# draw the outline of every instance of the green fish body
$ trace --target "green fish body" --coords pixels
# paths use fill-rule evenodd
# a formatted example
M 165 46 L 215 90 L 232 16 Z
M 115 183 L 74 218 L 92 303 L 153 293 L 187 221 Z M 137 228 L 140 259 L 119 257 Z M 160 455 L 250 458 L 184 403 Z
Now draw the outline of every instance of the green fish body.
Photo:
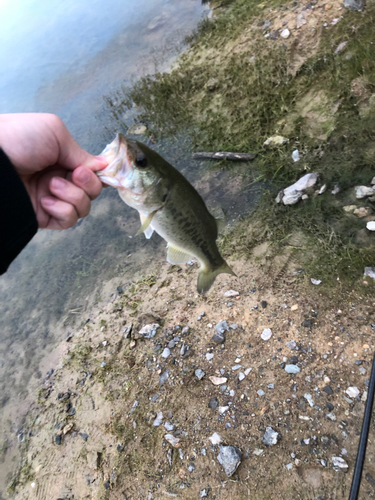
M 146 238 L 150 238 L 155 230 L 168 244 L 167 261 L 173 264 L 181 264 L 189 261 L 193 256 L 201 262 L 197 288 L 199 293 L 207 292 L 218 274 L 225 273 L 235 275 L 220 254 L 216 244 L 218 233 L 218 222 L 209 212 L 200 195 L 184 176 L 157 153 L 140 142 L 128 140 L 119 133 L 115 140 L 105 148 L 101 155 L 108 159 L 109 166 L 96 173 L 104 183 L 117 188 L 120 196 L 125 203 L 139 211 L 142 225 L 139 232 L 144 232 Z

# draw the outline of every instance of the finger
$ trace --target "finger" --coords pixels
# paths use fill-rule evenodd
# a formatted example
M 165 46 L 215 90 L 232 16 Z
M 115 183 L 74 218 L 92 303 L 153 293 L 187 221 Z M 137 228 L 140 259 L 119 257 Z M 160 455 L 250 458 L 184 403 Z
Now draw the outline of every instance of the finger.
M 73 171 L 72 176 L 72 181 L 75 185 L 84 190 L 90 199 L 93 200 L 99 195 L 101 191 L 103 186 L 100 180 L 92 171 L 85 167 L 79 167 Z
M 78 187 L 72 183 L 60 177 L 53 177 L 49 184 L 50 191 L 56 198 L 73 206 L 79 218 L 87 216 L 90 211 L 91 205 L 91 201 L 89 197 L 84 190 Z
M 78 220 L 78 215 L 73 205 L 55 198 L 49 196 L 41 199 L 41 204 L 46 213 L 50 215 L 50 219 L 46 228 L 51 229 L 67 229 L 74 226 Z
M 44 117 L 53 133 L 58 144 L 59 148 L 57 163 L 67 169 L 73 170 L 81 165 L 86 167 L 93 171 L 103 170 L 102 169 L 109 164 L 104 158 L 93 156 L 80 147 L 71 135 L 61 119 L 54 115 L 46 114 Z

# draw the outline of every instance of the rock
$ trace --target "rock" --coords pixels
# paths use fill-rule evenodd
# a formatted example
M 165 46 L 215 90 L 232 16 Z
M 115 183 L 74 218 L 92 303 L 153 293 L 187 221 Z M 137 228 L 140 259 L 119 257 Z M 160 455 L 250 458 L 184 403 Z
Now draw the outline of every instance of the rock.
M 172 341 L 169 341 L 168 346 L 170 349 L 175 347 L 176 343 L 174 340 L 170 340 Z
M 278 194 L 276 198 L 275 197 L 275 202 L 279 204 L 279 202 L 280 204 L 284 195 L 284 190 L 280 190 Z
M 213 398 L 211 398 L 208 404 L 208 406 L 209 408 L 214 410 L 215 409 L 216 409 L 219 403 L 218 399 L 215 397 Z
M 224 297 L 234 297 L 239 296 L 239 292 L 233 290 L 229 290 L 224 293 Z
M 180 353 L 181 357 L 182 357 L 186 356 L 189 350 L 189 346 L 188 346 L 184 344 L 183 344 L 181 348 Z
M 261 306 L 264 310 L 267 306 L 267 303 L 264 299 L 262 302 L 261 300 Z
M 323 185 L 322 185 L 318 192 L 318 196 L 319 195 L 323 194 L 326 190 L 327 189 L 327 185 L 325 184 Z
M 326 406 L 329 411 L 332 412 L 334 408 L 334 405 L 332 403 L 328 402 L 326 402 Z
M 181 334 L 184 335 L 188 335 L 189 333 L 189 328 L 190 327 L 186 326 L 182 329 Z
M 297 20 L 296 25 L 297 29 L 300 29 L 303 25 L 307 23 L 307 22 L 304 16 L 304 12 L 302 12 L 297 15 Z
M 213 91 L 217 89 L 219 85 L 219 80 L 213 77 L 206 83 L 206 87 L 209 91 Z
M 328 385 L 324 387 L 323 390 L 328 396 L 332 395 L 333 393 L 333 392 L 332 388 Z
M 214 355 L 214 353 L 207 353 L 206 356 L 207 361 L 211 361 L 213 359 Z
M 239 381 L 241 381 L 245 379 L 245 374 L 241 372 L 239 374 Z
M 371 185 L 374 185 L 375 183 L 375 177 L 373 177 L 371 181 Z
M 366 267 L 364 272 L 364 276 L 367 276 L 372 278 L 375 279 L 375 267 Z
M 363 374 L 363 376 L 366 375 L 367 371 L 364 367 L 360 367 L 359 370 L 362 376 Z
M 217 458 L 219 462 L 222 466 L 227 476 L 230 477 L 234 474 L 238 467 L 241 462 L 242 453 L 237 447 L 231 446 L 220 446 L 220 450 L 219 454 Z
M 274 389 L 274 385 L 275 384 L 271 383 L 267 385 L 267 388 L 271 390 L 272 389 Z
M 276 444 L 281 439 L 281 435 L 277 432 L 272 429 L 272 427 L 268 427 L 267 426 L 266 431 L 262 437 L 262 441 L 268 446 L 272 446 Z
M 194 464 L 189 464 L 188 469 L 189 472 L 193 472 L 195 469 L 195 468 Z
M 334 54 L 338 54 L 343 51 L 346 47 L 348 42 L 346 41 L 344 41 L 339 44 L 334 52 Z
M 253 454 L 257 456 L 263 455 L 261 454 L 265 451 L 262 449 L 260 449 L 256 448 L 255 450 L 254 448 Z
M 356 11 L 360 11 L 364 9 L 366 5 L 366 1 L 364 0 L 344 0 L 344 7 L 348 8 L 348 9 Z
M 286 39 L 290 36 L 290 32 L 289 29 L 285 28 L 280 34 L 281 37 L 285 39 Z
M 287 470 L 291 470 L 293 467 L 293 463 L 290 463 L 286 465 Z
M 343 458 L 339 457 L 332 457 L 331 461 L 333 469 L 336 471 L 342 471 L 347 472 L 348 468 L 348 465 Z
M 200 498 L 203 498 L 208 497 L 208 496 L 210 489 L 208 488 L 206 488 L 200 491 Z
M 260 388 L 257 392 L 258 396 L 262 397 L 263 396 L 265 395 L 265 392 L 261 389 Z
M 291 341 L 290 341 L 285 344 L 287 348 L 288 347 L 291 350 L 297 350 L 297 345 L 295 341 L 293 340 Z
M 355 189 L 356 198 L 359 199 L 365 198 L 365 197 L 374 195 L 375 193 L 374 189 L 372 187 L 362 186 L 356 186 Z
M 298 149 L 292 152 L 292 158 L 294 161 L 295 162 L 299 161 L 300 159 L 299 153 Z
M 173 447 L 177 447 L 179 445 L 180 439 L 175 437 L 171 434 L 166 434 L 164 437 L 165 440 L 170 443 Z
M 140 335 L 144 338 L 151 338 L 155 336 L 156 332 L 157 329 L 161 326 L 155 323 L 154 324 L 150 324 L 143 326 L 139 332 Z
M 289 359 L 289 364 L 291 364 L 296 365 L 298 362 L 298 357 L 296 356 L 291 356 Z
M 245 376 L 249 375 L 249 374 L 252 369 L 253 368 L 247 368 L 244 373 L 245 373 Z
M 218 433 L 214 432 L 212 436 L 209 437 L 209 439 L 213 445 L 216 445 L 220 443 L 222 439 L 221 440 L 221 436 Z
M 291 311 L 295 311 L 298 310 L 299 307 L 298 304 L 294 304 L 296 305 L 291 306 Z
M 229 331 L 229 327 L 227 323 L 227 321 L 223 320 L 224 321 L 220 321 L 219 323 L 215 325 L 215 329 L 218 334 L 223 334 L 227 331 Z
M 199 379 L 197 380 L 202 380 L 205 375 L 205 372 L 201 369 L 199 368 L 195 370 L 195 376 Z
M 225 341 L 225 337 L 224 333 L 215 333 L 212 338 L 213 341 L 219 344 L 223 344 Z
M 347 395 L 351 398 L 357 398 L 355 397 L 359 396 L 360 392 L 358 388 L 354 386 L 353 386 L 351 387 L 350 387 L 345 391 Z
M 272 146 L 274 147 L 281 146 L 289 142 L 289 139 L 286 138 L 279 135 L 275 135 L 270 137 L 264 142 L 264 146 Z
M 213 384 L 218 386 L 226 383 L 228 379 L 225 377 L 210 376 L 209 378 Z
M 171 352 L 169 348 L 166 348 L 163 350 L 162 357 L 166 359 L 170 356 Z
M 313 187 L 316 183 L 318 179 L 318 173 L 315 172 L 307 174 L 300 178 L 297 182 L 290 186 L 284 189 L 284 194 L 283 201 L 284 205 L 291 205 L 297 203 L 302 196 L 302 192 L 308 188 Z
M 156 417 L 153 423 L 153 426 L 157 427 L 161 425 L 162 424 L 163 414 L 162 412 L 158 412 Z
M 306 392 L 304 395 L 304 397 L 308 402 L 310 406 L 310 407 L 314 407 L 314 403 L 315 404 L 313 399 L 312 398 L 311 394 L 310 394 Z
M 241 366 L 243 365 L 237 364 L 232 367 L 232 371 L 235 371 L 243 367 Z
M 144 125 L 138 124 L 134 124 L 128 128 L 127 133 L 130 135 L 141 135 L 146 133 L 147 129 L 148 128 Z
M 290 364 L 286 364 L 285 367 L 285 371 L 290 374 L 296 374 L 300 372 L 300 368 L 296 365 Z
M 262 340 L 267 341 L 272 337 L 272 333 L 271 329 L 267 328 L 265 329 L 264 329 L 261 335 Z
M 367 221 L 366 228 L 371 231 L 375 231 L 375 221 L 369 221 L 368 223 Z
M 357 209 L 357 205 L 348 205 L 343 207 L 343 210 L 348 213 L 352 212 Z
M 303 194 L 302 196 L 302 200 L 305 200 L 309 198 L 310 197 L 306 194 Z
M 320 285 L 322 281 L 321 280 L 317 280 L 313 278 L 311 278 L 311 283 L 315 285 Z
M 168 380 L 170 371 L 168 370 L 170 369 L 166 369 L 163 373 L 160 374 L 159 379 L 159 385 L 161 386 Z
M 66 425 L 65 425 L 62 430 L 62 434 L 65 435 L 72 431 L 74 427 L 74 423 L 70 423 Z
M 61 445 L 62 439 L 60 434 L 59 434 L 55 436 L 55 441 L 57 445 Z
M 229 406 L 219 406 L 218 410 L 220 414 L 224 414 L 229 408 Z
M 79 433 L 79 434 L 84 441 L 86 442 L 89 436 L 88 434 L 84 433 Z
M 326 418 L 332 421 L 336 421 L 337 419 L 337 418 L 334 412 L 329 412 L 331 413 L 326 414 Z

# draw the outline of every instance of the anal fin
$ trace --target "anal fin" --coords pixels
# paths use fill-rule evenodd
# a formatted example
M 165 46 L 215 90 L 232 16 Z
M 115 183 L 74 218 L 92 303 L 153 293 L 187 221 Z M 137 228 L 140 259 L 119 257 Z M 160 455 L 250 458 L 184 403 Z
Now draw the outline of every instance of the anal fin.
M 188 262 L 192 257 L 190 254 L 176 247 L 169 243 L 168 246 L 167 261 L 172 264 L 182 264 Z

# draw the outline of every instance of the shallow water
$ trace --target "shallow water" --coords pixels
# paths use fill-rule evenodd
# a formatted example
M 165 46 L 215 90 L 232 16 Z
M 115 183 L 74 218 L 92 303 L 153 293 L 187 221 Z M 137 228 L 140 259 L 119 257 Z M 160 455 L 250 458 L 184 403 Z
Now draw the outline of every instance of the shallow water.
M 119 126 L 102 99 L 145 74 L 167 69 L 183 46 L 183 39 L 209 11 L 199 0 L 112 0 L 105 3 L 95 0 L 63 3 L 52 0 L 19 0 L 16 11 L 11 2 L 0 0 L 0 11 L 8 20 L 0 35 L 0 62 L 4 75 L 0 83 L 0 112 L 45 111 L 56 113 L 63 119 L 78 142 L 92 153 L 98 154 Z M 4 435 L 0 444 L 0 498 L 8 474 L 14 467 L 12 460 L 16 436 L 20 432 L 28 402 L 35 398 L 35 389 L 56 360 L 49 357 L 54 346 L 85 319 L 85 314 L 103 291 L 104 284 L 115 277 L 119 286 L 153 270 L 156 263 L 167 266 L 165 244 L 157 234 L 147 241 L 142 235 L 134 239 L 139 226 L 138 215 L 120 200 L 115 190 L 108 188 L 94 201 L 92 212 L 72 229 L 62 232 L 40 231 L 0 280 L 0 428 Z M 194 184 L 212 210 L 225 210 L 229 223 L 254 205 L 256 194 L 253 187 L 243 184 L 241 173 L 246 166 L 236 166 L 232 172 L 208 171 L 207 163 L 191 160 L 191 144 L 186 137 L 164 139 L 154 147 Z M 133 119 L 129 113 L 127 125 Z
M 0 81 L 0 112 L 54 112 L 62 118 L 78 142 L 90 152 L 99 154 L 114 127 L 102 97 L 124 84 L 128 85 L 143 74 L 167 68 L 183 46 L 183 40 L 209 10 L 198 0 L 136 0 L 81 1 L 31 0 L 0 0 L 0 14 L 3 21 L 0 36 L 0 64 L 3 72 Z M 15 468 L 14 444 L 22 425 L 22 419 L 38 381 L 50 366 L 46 360 L 54 345 L 65 335 L 77 312 L 83 313 L 88 308 L 86 298 L 100 292 L 100 285 L 112 277 L 126 275 L 125 280 L 131 279 L 144 268 L 156 250 L 162 247 L 160 239 L 155 239 L 146 246 L 145 240 L 128 238 L 136 232 L 137 220 L 134 214 L 127 211 L 114 190 L 107 189 L 94 204 L 90 217 L 64 233 L 41 231 L 0 280 L 0 458 L 0 498 L 3 493 L 7 474 Z

